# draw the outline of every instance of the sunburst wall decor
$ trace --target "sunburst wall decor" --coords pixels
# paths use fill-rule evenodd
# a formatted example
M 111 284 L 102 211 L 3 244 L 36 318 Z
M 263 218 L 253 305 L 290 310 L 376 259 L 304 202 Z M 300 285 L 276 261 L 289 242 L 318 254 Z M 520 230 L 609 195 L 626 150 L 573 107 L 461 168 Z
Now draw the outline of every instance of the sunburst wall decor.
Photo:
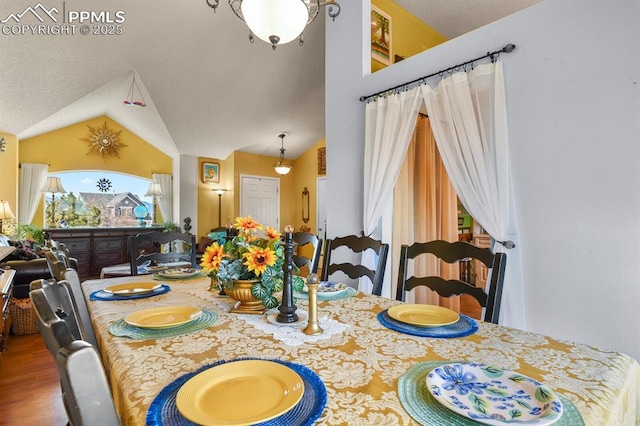
M 101 155 L 103 159 L 113 156 L 120 158 L 119 150 L 122 148 L 127 146 L 120 141 L 120 135 L 122 130 L 118 131 L 108 128 L 106 121 L 102 126 L 94 127 L 87 125 L 90 133 L 88 137 L 80 139 L 89 143 L 90 148 L 87 154 L 97 153 Z

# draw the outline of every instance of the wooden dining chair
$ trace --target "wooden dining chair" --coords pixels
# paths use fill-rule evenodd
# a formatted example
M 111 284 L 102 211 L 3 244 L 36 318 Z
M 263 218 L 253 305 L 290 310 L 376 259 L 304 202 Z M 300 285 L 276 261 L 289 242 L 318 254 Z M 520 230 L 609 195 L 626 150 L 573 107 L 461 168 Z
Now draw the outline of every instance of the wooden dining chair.
M 366 236 L 362 236 L 350 235 L 351 236 L 339 237 L 331 239 L 327 239 L 325 249 L 321 280 L 328 281 L 330 276 L 339 271 L 354 279 L 367 276 L 373 284 L 372 294 L 380 296 L 381 294 L 389 246 L 390 245 Z M 335 263 L 331 258 L 335 259 L 334 252 L 341 248 L 345 248 L 351 251 L 351 255 L 356 254 L 361 254 L 367 250 L 372 250 L 377 256 L 377 260 L 375 269 L 370 269 L 359 263 Z
M 477 300 L 484 310 L 483 321 L 498 324 L 505 270 L 506 266 L 506 253 L 494 253 L 488 248 L 481 248 L 466 242 L 457 241 L 452 243 L 441 240 L 436 240 L 424 243 L 418 242 L 411 245 L 401 245 L 396 300 L 405 301 L 406 292 L 410 291 L 419 286 L 425 286 L 434 291 L 443 297 L 450 297 L 454 295 L 468 294 Z M 459 279 L 446 280 L 436 275 L 418 277 L 414 276 L 408 277 L 408 261 L 424 254 L 432 254 L 446 263 L 453 263 L 475 259 L 483 263 L 490 271 L 491 276 L 487 289 L 478 287 Z
M 154 261 L 158 263 L 169 263 L 182 261 L 190 263 L 192 267 L 196 267 L 196 256 L 197 246 L 195 240 L 195 236 L 187 233 L 155 231 L 147 233 L 143 233 L 128 237 L 128 246 L 130 257 L 131 275 L 138 275 L 138 267 L 148 261 Z M 185 243 L 190 247 L 185 251 L 175 251 L 173 242 Z M 162 251 L 161 247 L 165 247 L 165 251 Z
M 77 320 L 82 340 L 86 341 L 98 349 L 99 347 L 93 326 L 90 317 L 85 297 L 83 293 L 81 283 L 77 271 L 72 268 L 67 268 L 64 273 L 64 280 L 58 282 L 66 287 L 69 293 L 75 316 Z
M 56 356 L 56 363 L 62 387 L 64 403 L 70 425 L 75 426 L 93 425 L 116 426 L 121 424 L 116 411 L 108 380 L 98 352 L 91 344 L 82 340 L 75 340 L 61 347 Z
M 308 232 L 293 232 L 293 240 L 297 246 L 297 253 L 300 253 L 300 249 L 309 245 L 312 249 L 312 253 L 310 257 L 307 257 L 300 254 L 293 254 L 293 262 L 298 268 L 307 267 L 310 273 L 317 273 L 322 249 L 322 239 L 316 235 Z

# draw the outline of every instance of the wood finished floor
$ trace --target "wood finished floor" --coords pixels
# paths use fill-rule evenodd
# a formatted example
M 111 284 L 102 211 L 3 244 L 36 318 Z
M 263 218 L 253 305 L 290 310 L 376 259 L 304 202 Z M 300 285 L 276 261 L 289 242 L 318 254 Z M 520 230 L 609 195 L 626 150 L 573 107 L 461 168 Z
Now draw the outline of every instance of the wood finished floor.
M 0 372 L 0 425 L 23 426 L 64 426 L 68 422 L 61 397 L 60 383 L 56 367 L 53 358 L 47 350 L 40 333 L 21 336 L 11 335 L 8 344 L 8 349 L 2 354 L 3 360 Z

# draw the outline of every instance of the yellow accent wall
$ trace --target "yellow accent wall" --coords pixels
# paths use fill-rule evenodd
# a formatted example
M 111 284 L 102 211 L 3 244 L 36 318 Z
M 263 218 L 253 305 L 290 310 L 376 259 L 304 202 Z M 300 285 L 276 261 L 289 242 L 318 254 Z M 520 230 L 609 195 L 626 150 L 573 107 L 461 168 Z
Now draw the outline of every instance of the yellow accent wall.
M 78 170 L 106 170 L 133 175 L 152 180 L 152 173 L 167 174 L 172 174 L 172 158 L 108 117 L 104 116 L 78 123 L 31 138 L 19 141 L 19 163 L 32 163 L 49 164 L 49 173 Z M 96 127 L 102 126 L 106 122 L 109 128 L 120 132 L 120 140 L 125 146 L 119 150 L 119 157 L 113 156 L 103 159 L 101 155 L 97 153 L 87 154 L 90 146 L 88 142 L 80 140 L 89 136 L 90 132 L 87 126 Z M 42 227 L 43 221 L 42 202 L 34 219 L 34 224 Z M 159 216 L 158 223 L 163 222 Z
M 4 137 L 6 144 L 6 150 L 0 153 L 0 200 L 4 200 L 8 201 L 12 211 L 17 217 L 18 187 L 18 146 L 17 137 L 8 133 L 0 132 L 0 137 Z
M 197 239 L 203 237 L 212 229 L 218 227 L 218 195 L 212 190 L 219 188 L 227 190 L 222 197 L 221 211 L 222 209 L 221 226 L 238 216 L 240 211 L 240 200 L 238 188 L 240 187 L 240 175 L 249 175 L 271 177 L 280 179 L 280 218 L 282 231 L 286 225 L 291 224 L 298 230 L 304 223 L 302 219 L 302 188 L 307 187 L 310 192 L 310 221 L 306 224 L 313 231 L 315 227 L 315 215 L 317 194 L 315 194 L 317 171 L 317 149 L 325 146 L 325 140 L 322 139 L 297 159 L 291 172 L 283 176 L 276 173 L 272 165 L 278 161 L 278 157 L 259 155 L 242 152 L 234 152 L 226 160 L 198 157 L 198 220 Z M 203 162 L 216 162 L 220 164 L 220 184 L 208 184 L 202 183 L 201 175 Z
M 434 29 L 425 24 L 393 1 L 391 0 L 371 0 L 371 3 L 391 17 L 392 56 L 399 55 L 405 58 L 415 55 L 448 40 L 445 37 Z M 376 61 L 371 60 L 371 72 L 379 71 L 387 66 Z

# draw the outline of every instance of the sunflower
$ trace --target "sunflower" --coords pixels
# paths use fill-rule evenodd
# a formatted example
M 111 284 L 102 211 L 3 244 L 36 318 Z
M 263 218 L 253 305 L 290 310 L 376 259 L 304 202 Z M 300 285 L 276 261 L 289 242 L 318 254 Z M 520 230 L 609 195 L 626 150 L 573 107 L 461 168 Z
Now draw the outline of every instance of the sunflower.
M 248 248 L 248 252 L 243 254 L 245 260 L 244 264 L 249 272 L 254 272 L 256 276 L 260 276 L 267 268 L 274 265 L 277 259 L 277 256 L 275 252 L 269 248 L 264 248 L 253 246 Z
M 271 240 L 280 239 L 281 235 L 278 231 L 271 227 L 267 227 L 265 232 L 265 236 Z
M 249 232 L 263 229 L 262 225 L 252 219 L 251 215 L 245 217 L 236 217 L 234 227 L 239 230 L 245 233 L 251 233 Z
M 223 257 L 229 257 L 224 251 L 224 247 L 219 245 L 216 241 L 213 244 L 206 248 L 205 252 L 202 258 L 200 265 L 205 271 L 211 272 L 215 272 L 219 270 L 220 265 Z

